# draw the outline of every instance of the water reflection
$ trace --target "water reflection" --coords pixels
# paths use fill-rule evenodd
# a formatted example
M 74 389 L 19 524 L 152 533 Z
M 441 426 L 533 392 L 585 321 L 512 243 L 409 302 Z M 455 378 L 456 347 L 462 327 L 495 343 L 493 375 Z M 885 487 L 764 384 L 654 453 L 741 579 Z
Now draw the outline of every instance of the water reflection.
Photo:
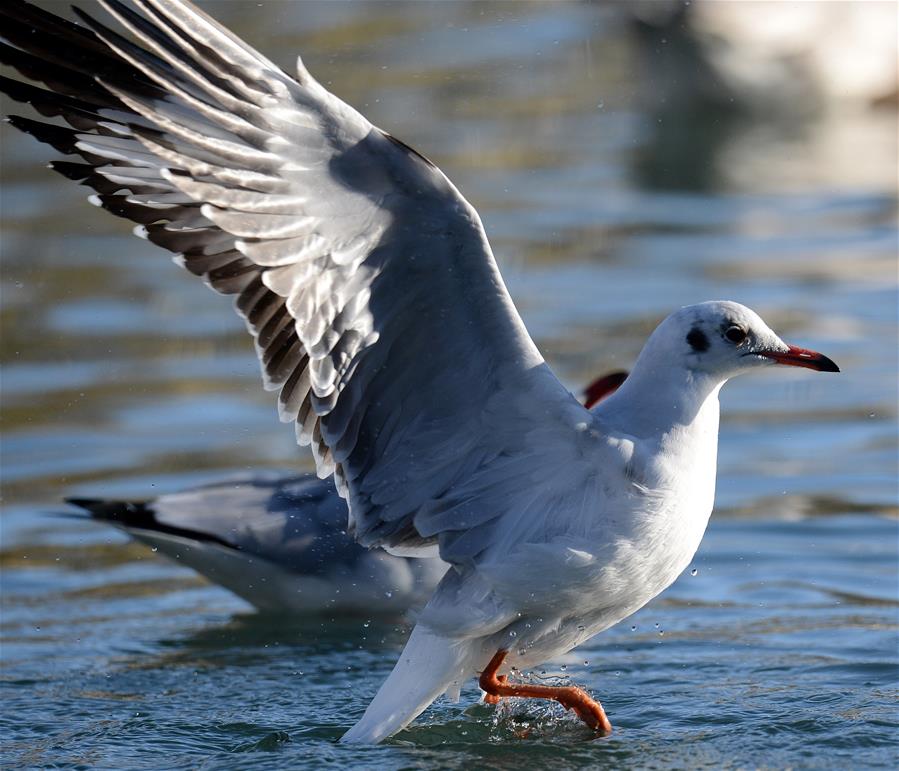
M 217 651 L 225 653 L 232 649 L 237 651 L 262 647 L 281 646 L 295 650 L 291 654 L 305 655 L 314 653 L 345 652 L 357 649 L 363 641 L 367 649 L 400 649 L 411 626 L 400 616 L 393 620 L 381 618 L 365 621 L 361 618 L 347 618 L 324 614 L 301 617 L 291 617 L 280 614 L 259 612 L 235 614 L 224 623 L 196 630 L 190 636 L 159 641 L 160 648 L 177 649 L 187 655 L 201 651 Z

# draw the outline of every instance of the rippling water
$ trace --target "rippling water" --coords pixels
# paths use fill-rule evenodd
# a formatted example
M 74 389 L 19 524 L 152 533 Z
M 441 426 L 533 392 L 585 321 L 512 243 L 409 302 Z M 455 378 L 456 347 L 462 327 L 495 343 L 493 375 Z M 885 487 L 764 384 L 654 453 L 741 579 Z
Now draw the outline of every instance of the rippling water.
M 83 203 L 84 192 L 41 167 L 51 154 L 10 131 L 3 131 L 2 542 L 3 766 L 194 768 L 553 766 L 666 767 L 892 767 L 897 754 L 896 133 L 896 109 L 827 110 L 813 118 L 702 115 L 693 122 L 646 108 L 642 94 L 652 90 L 615 6 L 582 4 L 330 3 L 210 3 L 215 13 L 288 69 L 297 50 L 320 79 L 377 123 L 436 160 L 481 212 L 511 292 L 543 354 L 573 390 L 594 374 L 630 365 L 648 331 L 674 307 L 714 297 L 741 300 L 759 311 L 787 340 L 828 353 L 844 368 L 839 377 L 780 371 L 736 380 L 723 393 L 718 508 L 695 564 L 670 591 L 626 622 L 545 668 L 591 688 L 603 701 L 617 730 L 611 739 L 591 742 L 570 718 L 529 709 L 495 717 L 470 688 L 459 705 L 440 703 L 412 728 L 381 748 L 346 748 L 332 743 L 356 718 L 390 668 L 403 641 L 403 625 L 357 619 L 288 620 L 254 615 L 238 600 L 98 526 L 53 516 L 63 495 L 150 495 L 255 467 L 311 467 L 260 388 L 250 343 L 226 302 L 174 267 L 163 253 L 130 237 L 127 225 Z

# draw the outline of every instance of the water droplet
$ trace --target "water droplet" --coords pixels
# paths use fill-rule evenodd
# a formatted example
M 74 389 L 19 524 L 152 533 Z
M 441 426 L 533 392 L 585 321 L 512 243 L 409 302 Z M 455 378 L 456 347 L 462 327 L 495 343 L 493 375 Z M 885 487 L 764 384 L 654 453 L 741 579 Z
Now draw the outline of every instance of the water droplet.
M 385 597 L 389 599 L 392 598 L 393 594 L 391 591 L 387 591 L 386 593 L 385 591 Z
M 635 631 L 637 630 L 637 626 L 636 625 L 632 625 L 631 627 L 631 631 Z
M 583 664 L 584 666 L 588 666 L 589 665 L 589 661 L 588 660 L 584 660 Z
M 363 624 L 364 629 L 365 628 L 367 628 L 370 626 L 371 622 L 370 620 L 366 620 Z
M 527 651 L 525 647 L 522 647 L 518 649 L 518 653 L 520 656 L 524 656 L 525 655 Z
M 567 665 L 563 664 L 560 667 L 561 671 L 566 671 L 567 669 Z
M 155 553 L 156 552 L 158 552 L 158 547 L 154 546 L 152 548 L 151 546 L 151 551 Z
M 690 573 L 690 575 L 695 577 L 698 573 L 698 569 L 694 568 L 693 568 Z
M 874 412 L 872 412 L 868 414 L 868 417 L 873 419 L 874 418 L 876 417 L 876 413 Z
M 660 626 L 660 624 L 659 623 L 655 623 L 654 625 L 657 630 Z
M 517 637 L 517 632 L 513 630 L 510 630 L 508 634 L 510 638 L 514 638 Z
M 577 627 L 577 631 L 581 632 L 585 631 L 585 626 L 583 625 L 578 625 Z
M 665 631 L 660 629 L 658 633 L 659 636 L 663 636 Z
M 604 105 L 604 100 L 600 100 L 597 105 L 597 109 L 603 109 Z

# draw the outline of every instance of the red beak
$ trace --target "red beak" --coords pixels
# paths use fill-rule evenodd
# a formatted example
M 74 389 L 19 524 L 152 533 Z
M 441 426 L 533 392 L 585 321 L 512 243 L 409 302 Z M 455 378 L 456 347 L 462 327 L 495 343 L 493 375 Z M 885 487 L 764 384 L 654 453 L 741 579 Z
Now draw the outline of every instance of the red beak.
M 829 358 L 820 353 L 790 345 L 786 352 L 772 351 L 765 351 L 757 352 L 757 355 L 763 356 L 772 360 L 779 364 L 802 367 L 824 372 L 839 372 L 840 370 L 836 363 Z
M 616 371 L 595 380 L 584 390 L 583 404 L 588 410 L 600 401 L 615 392 L 628 376 L 627 371 Z

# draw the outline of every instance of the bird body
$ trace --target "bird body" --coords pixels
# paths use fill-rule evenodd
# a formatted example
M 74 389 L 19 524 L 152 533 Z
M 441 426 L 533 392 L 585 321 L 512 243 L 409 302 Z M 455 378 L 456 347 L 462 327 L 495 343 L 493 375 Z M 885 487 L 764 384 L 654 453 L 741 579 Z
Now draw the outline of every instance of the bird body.
M 496 650 L 508 650 L 503 667 L 525 669 L 560 655 L 627 617 L 669 586 L 688 565 L 700 544 L 713 507 L 719 420 L 719 390 L 730 377 L 777 362 L 836 372 L 836 365 L 824 356 L 787 345 L 751 310 L 734 302 L 707 302 L 681 309 L 667 318 L 647 341 L 630 375 L 616 392 L 588 413 L 588 419 L 572 409 L 566 446 L 577 448 L 578 467 L 570 465 L 541 516 L 530 515 L 528 528 L 517 529 L 502 542 L 502 549 L 471 566 L 454 565 L 445 575 L 422 615 L 394 670 L 361 719 L 342 739 L 348 742 L 378 742 L 406 725 L 437 696 L 447 691 L 453 696 L 468 677 L 486 668 Z M 443 664 L 426 670 L 416 664 L 425 646 Z
M 510 527 L 505 540 L 494 539 L 494 550 L 469 566 L 450 568 L 427 605 L 396 667 L 360 721 L 344 736 L 344 742 L 376 742 L 404 727 L 437 696 L 447 691 L 454 696 L 464 681 L 483 670 L 496 650 L 509 649 L 503 669 L 526 669 L 563 654 L 635 612 L 670 585 L 689 564 L 699 546 L 713 508 L 719 415 L 718 395 L 723 379 L 685 370 L 679 360 L 674 372 L 652 355 L 653 339 L 619 390 L 588 413 L 572 409 L 566 414 L 568 435 L 564 444 L 574 455 L 543 511 L 529 514 L 526 527 Z M 425 649 L 441 663 L 423 669 L 417 662 Z M 680 311 L 680 317 L 695 315 L 697 306 Z M 522 498 L 534 498 L 531 489 L 522 492 Z M 739 305 L 721 304 L 742 311 Z

